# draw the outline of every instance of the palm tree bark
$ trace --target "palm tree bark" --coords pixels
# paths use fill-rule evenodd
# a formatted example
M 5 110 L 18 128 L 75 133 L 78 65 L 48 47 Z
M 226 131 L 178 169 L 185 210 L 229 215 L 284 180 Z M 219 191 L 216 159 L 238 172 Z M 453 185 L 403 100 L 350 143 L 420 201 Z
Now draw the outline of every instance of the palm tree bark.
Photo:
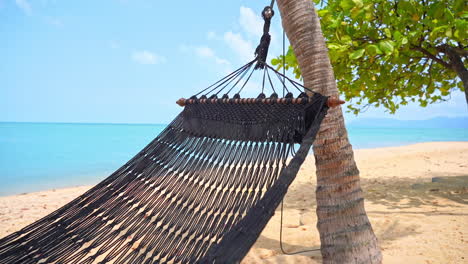
M 359 171 L 354 160 L 353 151 L 348 139 L 341 107 L 336 107 L 329 110 L 328 114 L 322 125 L 314 144 L 314 153 L 317 171 L 317 187 L 316 191 L 317 203 L 318 228 L 321 241 L 321 251 L 324 263 L 382 263 L 382 256 L 378 243 L 364 208 L 363 192 L 360 186 Z M 317 14 L 311 0 L 277 0 L 278 6 L 281 14 L 283 26 L 293 48 L 306 86 L 327 96 L 338 97 L 338 92 L 333 72 Z
M 451 64 L 450 65 L 452 69 L 456 72 L 458 76 L 461 80 L 463 84 L 465 94 L 465 98 L 468 105 L 468 70 L 462 60 L 461 56 L 457 53 L 456 49 L 448 45 L 444 45 L 443 48 L 449 59 Z

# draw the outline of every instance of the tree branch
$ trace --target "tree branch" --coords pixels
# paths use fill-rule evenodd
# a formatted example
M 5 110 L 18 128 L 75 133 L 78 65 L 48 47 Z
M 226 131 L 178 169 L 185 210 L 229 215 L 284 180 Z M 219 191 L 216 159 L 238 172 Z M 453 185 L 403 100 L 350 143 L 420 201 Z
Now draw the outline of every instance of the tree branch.
M 413 46 L 411 49 L 422 52 L 426 57 L 431 59 L 437 62 L 446 68 L 450 70 L 453 70 L 453 67 L 448 63 L 441 59 L 436 57 L 435 55 L 431 53 L 427 50 L 419 46 Z
M 455 71 L 461 80 L 463 84 L 467 103 L 468 105 L 468 70 L 465 66 L 462 60 L 460 55 L 454 50 L 452 46 L 446 45 L 444 45 L 445 51 L 445 53 L 451 62 L 452 70 Z
M 442 44 L 444 45 L 437 46 L 436 49 L 441 52 L 446 53 L 446 50 L 449 49 L 454 52 L 458 54 L 460 56 L 464 56 L 462 57 L 468 56 L 468 50 L 465 50 L 467 49 L 451 46 L 452 45 Z

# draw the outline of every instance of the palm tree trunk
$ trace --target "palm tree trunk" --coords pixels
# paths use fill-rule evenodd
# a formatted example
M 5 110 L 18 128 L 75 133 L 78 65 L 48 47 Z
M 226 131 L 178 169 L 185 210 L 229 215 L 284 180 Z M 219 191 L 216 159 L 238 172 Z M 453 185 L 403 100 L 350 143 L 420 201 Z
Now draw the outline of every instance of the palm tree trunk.
M 465 98 L 468 105 L 468 70 L 462 60 L 462 58 L 460 54 L 458 54 L 454 48 L 448 45 L 444 45 L 443 48 L 445 50 L 445 54 L 446 54 L 450 61 L 450 65 L 455 72 L 456 72 L 458 76 L 461 80 L 463 84 L 465 94 Z
M 314 153 L 317 171 L 317 187 L 316 191 L 317 203 L 318 228 L 321 241 L 321 251 L 324 263 L 381 263 L 382 257 L 379 246 L 364 208 L 363 192 L 360 186 L 359 171 L 354 160 L 353 151 L 348 139 L 341 107 L 337 107 L 329 110 L 328 114 L 322 125 L 314 144 Z M 339 97 L 333 72 L 317 14 L 311 0 L 278 0 L 278 6 L 281 14 L 283 26 L 296 55 L 302 74 L 306 86 L 325 95 Z

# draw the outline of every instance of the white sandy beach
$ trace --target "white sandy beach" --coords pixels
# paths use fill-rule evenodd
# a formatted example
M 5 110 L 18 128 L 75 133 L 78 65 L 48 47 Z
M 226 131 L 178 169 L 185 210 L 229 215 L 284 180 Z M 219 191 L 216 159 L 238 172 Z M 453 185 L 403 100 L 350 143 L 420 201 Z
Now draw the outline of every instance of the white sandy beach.
M 423 143 L 400 147 L 356 150 L 355 157 L 361 172 L 361 181 L 366 197 L 366 209 L 383 251 L 384 263 L 468 263 L 468 142 L 438 142 L 436 143 Z M 283 239 L 285 251 L 294 251 L 319 247 L 320 241 L 316 228 L 315 201 L 315 172 L 313 156 L 310 156 L 290 189 L 285 199 Z M 15 231 L 55 210 L 87 190 L 90 186 L 86 186 L 0 197 L 0 238 Z M 322 263 L 319 251 L 290 256 L 281 254 L 279 246 L 280 210 L 275 215 L 264 230 L 254 246 L 242 263 Z M 431 182 L 432 177 L 443 177 L 440 182 Z

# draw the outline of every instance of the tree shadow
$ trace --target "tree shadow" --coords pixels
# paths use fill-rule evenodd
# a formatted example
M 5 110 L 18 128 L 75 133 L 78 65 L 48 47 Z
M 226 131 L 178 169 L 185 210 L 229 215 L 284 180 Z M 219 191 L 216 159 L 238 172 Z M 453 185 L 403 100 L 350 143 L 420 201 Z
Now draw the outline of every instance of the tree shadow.
M 403 224 L 398 220 L 392 220 L 386 225 L 382 225 L 375 229 L 375 233 L 381 245 L 385 246 L 386 244 L 401 238 L 419 234 L 416 230 L 419 226 L 415 224 Z
M 458 205 L 468 205 L 468 176 L 452 176 L 450 177 L 435 177 L 431 179 L 397 178 L 383 179 L 361 179 L 361 184 L 364 191 L 365 199 L 373 203 L 385 205 L 390 209 L 407 209 L 427 205 L 439 207 L 453 207 Z M 456 203 L 440 203 L 438 198 L 445 198 Z
M 316 205 L 316 197 L 315 192 L 316 188 L 316 184 L 311 182 L 302 182 L 299 184 L 292 184 L 284 198 L 285 208 L 291 209 L 306 210 L 315 209 Z
M 365 200 L 377 204 L 385 205 L 390 209 L 408 209 L 427 205 L 439 207 L 453 207 L 458 205 L 468 205 L 468 175 L 463 176 L 454 176 L 446 177 L 440 176 L 429 179 L 422 179 L 393 177 L 382 179 L 371 179 L 361 178 L 361 186 L 364 192 L 364 196 Z M 284 199 L 286 209 L 305 210 L 315 209 L 316 205 L 315 192 L 316 187 L 315 183 L 309 182 L 300 182 L 292 185 Z M 443 198 L 451 201 L 455 203 L 440 203 L 439 198 Z
M 431 179 L 424 179 L 388 177 L 381 179 L 371 179 L 361 178 L 361 184 L 366 201 L 386 206 L 389 210 L 383 209 L 366 211 L 370 214 L 391 215 L 396 213 L 390 209 L 400 209 L 397 214 L 418 214 L 430 216 L 437 215 L 464 215 L 468 216 L 468 212 L 453 212 L 445 210 L 417 210 L 418 207 L 425 206 L 440 208 L 460 207 L 468 204 L 468 175 L 445 177 L 436 175 Z M 315 192 L 316 183 L 302 181 L 293 183 L 284 199 L 284 209 L 286 213 L 290 210 L 297 210 L 300 217 L 299 224 L 304 225 L 302 218 L 307 217 L 309 226 L 316 222 L 315 212 L 316 204 Z M 374 231 L 383 249 L 394 240 L 419 234 L 419 225 L 412 223 L 405 223 L 391 217 L 380 219 Z M 256 247 L 276 252 L 276 256 L 282 256 L 278 234 L 274 239 L 261 235 L 256 242 Z M 319 244 L 310 245 L 310 240 L 300 244 L 290 243 L 284 240 L 283 248 L 288 252 L 320 248 Z M 311 258 L 322 264 L 320 251 L 313 251 L 298 254 L 297 255 Z M 452 202 L 443 201 L 439 198 L 447 199 Z M 275 213 L 279 214 L 280 206 Z
M 402 223 L 398 220 L 392 220 L 382 227 L 376 230 L 376 235 L 380 244 L 384 247 L 390 243 L 401 238 L 415 235 L 421 233 L 415 230 L 419 227 L 413 224 L 408 224 Z M 320 249 L 320 244 L 315 244 L 309 245 L 310 241 L 306 241 L 302 244 L 294 244 L 283 241 L 282 245 L 285 252 L 289 253 L 300 252 L 296 256 L 304 256 L 313 259 L 319 263 L 322 263 L 322 259 Z M 280 247 L 279 234 L 277 239 L 268 238 L 262 235 L 256 240 L 256 248 L 260 248 L 276 252 L 276 256 L 285 255 L 289 255 L 282 252 Z M 307 251 L 305 252 L 301 252 L 299 251 Z

